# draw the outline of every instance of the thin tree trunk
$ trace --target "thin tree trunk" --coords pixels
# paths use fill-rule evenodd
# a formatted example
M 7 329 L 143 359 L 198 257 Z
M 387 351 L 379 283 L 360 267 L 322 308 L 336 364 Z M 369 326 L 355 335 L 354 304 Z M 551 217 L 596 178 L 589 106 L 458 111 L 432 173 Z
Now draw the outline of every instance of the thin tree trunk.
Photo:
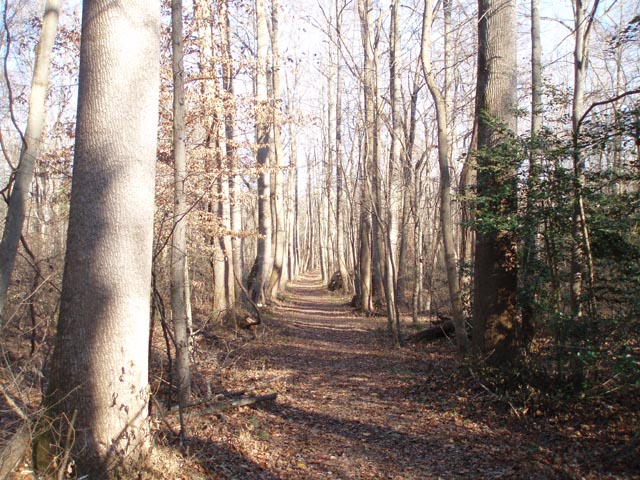
M 573 318 L 580 318 L 583 314 L 583 285 L 585 273 L 589 296 L 591 296 L 594 273 L 587 222 L 584 207 L 584 200 L 583 191 L 585 179 L 585 162 L 581 151 L 580 136 L 581 121 L 584 110 L 584 99 L 585 81 L 588 59 L 589 32 L 599 0 L 595 0 L 592 11 L 588 16 L 582 0 L 574 0 L 575 43 L 574 48 L 574 93 L 572 105 L 572 155 L 574 175 L 572 234 L 571 264 L 570 307 Z
M 447 280 L 459 355 L 464 356 L 468 349 L 468 341 L 456 263 L 453 219 L 451 209 L 451 184 L 449 168 L 449 134 L 447 120 L 447 107 L 445 99 L 436 82 L 432 71 L 431 52 L 431 26 L 433 21 L 431 0 L 425 0 L 424 9 L 421 52 L 422 62 L 426 82 L 434 102 L 436 113 L 438 137 L 438 157 L 440 172 L 440 216 Z
M 241 180 L 236 171 L 239 167 L 236 156 L 234 87 L 233 68 L 233 60 L 231 46 L 231 29 L 229 11 L 229 0 L 225 0 L 222 4 L 224 9 L 221 22 L 224 60 L 222 64 L 222 78 L 225 103 L 224 121 L 225 125 L 225 143 L 227 162 L 230 172 L 228 180 L 229 184 L 229 216 L 230 228 L 233 233 L 231 240 L 231 258 L 234 279 L 242 283 L 244 270 L 242 249 L 243 245 L 243 240 L 239 233 L 243 230 L 242 219 L 242 211 L 240 199 L 240 188 Z M 241 299 L 241 290 L 237 287 L 234 291 L 236 301 Z
M 386 285 L 387 309 L 388 320 L 391 325 L 394 343 L 400 346 L 400 316 L 397 301 L 397 283 L 396 270 L 397 266 L 398 220 L 397 201 L 398 197 L 395 186 L 396 178 L 396 169 L 401 164 L 402 146 L 401 139 L 402 135 L 401 90 L 400 59 L 401 45 L 400 26 L 400 4 L 398 0 L 393 0 L 391 7 L 390 69 L 391 113 L 392 128 L 391 147 L 391 153 L 388 170 L 388 192 L 386 243 L 386 266 L 385 271 Z
M 185 186 L 186 170 L 185 123 L 184 72 L 184 53 L 182 17 L 182 0 L 172 0 L 172 42 L 173 58 L 172 62 L 173 74 L 173 136 L 174 170 L 174 208 L 173 231 L 171 242 L 171 305 L 176 347 L 176 375 L 180 410 L 189 402 L 191 396 L 189 350 L 189 331 L 191 312 L 186 308 L 189 304 L 186 299 L 188 279 L 187 243 L 186 239 L 188 206 L 186 200 Z
M 335 90 L 336 94 L 335 99 L 335 135 L 336 191 L 336 210 L 335 214 L 336 224 L 336 243 L 338 270 L 342 279 L 342 289 L 344 293 L 350 293 L 353 291 L 351 278 L 346 263 L 345 256 L 346 252 L 344 239 L 343 184 L 342 132 L 342 88 L 343 88 L 341 71 L 342 49 L 341 15 L 343 7 L 341 1 L 335 0 L 336 30 L 336 73 Z
M 531 16 L 531 79 L 532 90 L 531 99 L 531 127 L 530 131 L 531 141 L 529 160 L 529 171 L 524 232 L 525 236 L 523 244 L 521 284 L 521 305 L 524 339 L 527 344 L 533 337 L 533 305 L 536 285 L 534 268 L 537 262 L 537 238 L 539 227 L 539 221 L 534 210 L 536 190 L 538 184 L 540 167 L 538 161 L 538 135 L 542 127 L 542 77 L 539 0 L 530 0 Z
M 270 131 L 269 118 L 270 118 L 267 83 L 268 59 L 268 28 L 264 0 L 256 0 L 256 31 L 257 47 L 256 70 L 256 136 L 257 150 L 256 161 L 259 168 L 258 181 L 258 232 L 260 236 L 257 241 L 257 249 L 254 267 L 255 276 L 251 278 L 248 288 L 253 301 L 258 304 L 264 304 L 266 300 L 266 288 L 273 263 L 272 244 L 271 192 L 270 171 Z
M 271 25 L 272 67 L 273 95 L 273 140 L 276 169 L 273 176 L 273 187 L 274 211 L 275 215 L 273 219 L 274 229 L 274 255 L 268 294 L 271 299 L 276 299 L 279 291 L 283 274 L 284 259 L 287 241 L 285 226 L 285 197 L 284 170 L 286 166 L 285 161 L 281 135 L 281 117 L 280 113 L 281 93 L 279 55 L 279 22 L 278 18 L 279 0 L 272 0 Z
M 42 23 L 42 28 L 36 52 L 33 75 L 29 100 L 29 110 L 26 130 L 22 140 L 22 147 L 14 181 L 8 203 L 8 207 L 2 240 L 0 244 L 0 325 L 1 325 L 9 287 L 28 205 L 28 198 L 35 165 L 41 149 L 43 131 L 46 118 L 46 100 L 48 91 L 50 63 L 57 30 L 61 0 L 46 0 Z
M 372 44 L 370 37 L 370 8 L 368 0 L 358 0 L 358 10 L 361 23 L 361 33 L 364 52 L 363 85 L 365 106 L 364 125 L 365 132 L 364 151 L 361 156 L 360 174 L 361 178 L 361 204 L 359 260 L 359 272 L 360 308 L 365 313 L 373 312 L 372 275 L 373 271 L 372 238 L 372 199 L 370 185 L 367 177 L 371 174 L 374 154 L 374 143 L 375 131 L 374 118 L 375 114 L 374 107 L 374 93 L 373 82 L 374 68 Z

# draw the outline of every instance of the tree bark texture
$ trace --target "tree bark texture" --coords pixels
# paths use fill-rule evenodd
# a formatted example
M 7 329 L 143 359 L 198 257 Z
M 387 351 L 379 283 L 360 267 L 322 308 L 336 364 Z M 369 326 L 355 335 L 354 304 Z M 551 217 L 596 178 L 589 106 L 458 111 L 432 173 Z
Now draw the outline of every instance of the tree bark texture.
M 477 194 L 480 203 L 485 202 L 487 211 L 501 219 L 505 219 L 516 214 L 517 206 L 517 197 L 515 189 L 515 172 L 504 163 L 509 161 L 500 150 L 506 140 L 498 126 L 511 130 L 515 128 L 516 86 L 516 31 L 515 0 L 479 0 L 479 44 L 476 113 L 478 124 L 478 173 Z M 477 228 L 476 237 L 474 313 L 473 333 L 476 352 L 492 361 L 498 362 L 512 358 L 515 354 L 520 331 L 516 301 L 517 283 L 516 234 L 500 225 L 489 225 Z
M 57 337 L 51 363 L 51 376 L 46 398 L 48 413 L 52 418 L 76 416 L 73 450 L 79 474 L 104 475 L 106 470 L 117 464 L 135 462 L 146 453 L 149 444 L 147 420 L 149 320 L 160 55 L 160 1 L 134 0 L 118 4 L 105 0 L 84 1 L 83 7 L 77 125 L 67 245 Z M 46 440 L 37 442 L 36 447 L 48 447 Z

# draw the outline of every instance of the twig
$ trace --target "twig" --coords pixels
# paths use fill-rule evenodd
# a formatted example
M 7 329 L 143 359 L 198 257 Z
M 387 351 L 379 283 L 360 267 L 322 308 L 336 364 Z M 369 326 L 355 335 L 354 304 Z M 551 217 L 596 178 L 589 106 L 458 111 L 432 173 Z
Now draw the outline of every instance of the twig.
M 157 418 L 159 418 L 174 436 L 178 436 L 178 434 L 172 427 L 167 420 L 165 415 L 164 410 L 157 400 L 156 400 L 155 396 L 151 396 L 151 400 L 155 405 L 158 412 L 158 413 L 154 415 Z
M 64 451 L 62 461 L 58 470 L 57 475 L 57 480 L 64 480 L 66 474 L 67 466 L 74 439 L 71 437 L 75 437 L 74 427 L 78 412 L 76 408 L 73 412 L 66 435 L 65 440 Z
M 239 286 L 248 302 L 250 303 L 256 314 L 257 319 L 259 324 L 263 324 L 259 309 L 255 302 L 252 300 L 248 292 L 240 280 L 234 275 L 234 278 L 238 286 Z
M 11 409 L 15 413 L 24 421 L 30 423 L 29 417 L 24 411 L 10 395 L 2 385 L 0 385 L 0 390 L 7 404 Z

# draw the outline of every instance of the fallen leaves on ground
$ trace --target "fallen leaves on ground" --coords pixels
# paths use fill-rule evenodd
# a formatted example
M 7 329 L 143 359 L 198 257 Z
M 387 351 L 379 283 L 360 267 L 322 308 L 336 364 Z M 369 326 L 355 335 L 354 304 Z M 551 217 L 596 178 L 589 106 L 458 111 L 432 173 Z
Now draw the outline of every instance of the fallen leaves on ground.
M 166 458 L 173 456 L 178 469 L 166 470 L 167 478 L 268 480 L 329 479 L 615 479 L 640 478 L 638 451 L 638 413 L 632 409 L 610 409 L 604 419 L 603 406 L 555 415 L 538 412 L 532 415 L 518 415 L 499 403 L 454 361 L 454 348 L 445 340 L 424 346 L 391 347 L 384 333 L 386 319 L 355 315 L 345 299 L 327 292 L 316 277 L 308 275 L 293 283 L 284 304 L 274 307 L 267 322 L 255 339 L 249 338 L 232 345 L 226 353 L 209 344 L 200 344 L 199 381 L 216 391 L 231 392 L 251 386 L 256 396 L 275 391 L 278 399 L 214 415 L 199 414 L 197 410 L 187 417 L 188 436 L 182 447 L 160 422 L 155 431 Z M 176 431 L 179 427 L 177 414 L 168 418 Z M 233 360 L 229 366 L 220 364 L 220 357 Z

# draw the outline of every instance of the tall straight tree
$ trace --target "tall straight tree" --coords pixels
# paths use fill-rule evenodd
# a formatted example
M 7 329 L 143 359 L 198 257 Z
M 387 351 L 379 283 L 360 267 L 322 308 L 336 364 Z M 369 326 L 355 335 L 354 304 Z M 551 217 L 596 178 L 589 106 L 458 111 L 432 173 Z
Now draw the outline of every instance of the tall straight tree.
M 0 246 L 0 325 L 7 298 L 7 294 L 28 205 L 29 191 L 37 158 L 40 152 L 42 137 L 46 114 L 45 109 L 48 91 L 50 63 L 57 29 L 61 0 L 46 0 L 39 42 L 37 47 L 29 103 L 29 111 L 26 130 L 22 139 L 22 147 L 18 165 L 15 173 L 15 177 L 9 198 L 6 221 Z
M 517 262 L 515 233 L 505 223 L 517 213 L 516 173 L 509 155 L 509 139 L 504 130 L 514 130 L 516 109 L 516 29 L 515 0 L 479 0 L 478 51 L 478 69 L 476 107 L 476 115 L 478 124 L 477 193 L 479 210 L 476 235 L 473 326 L 474 346 L 477 354 L 486 357 L 489 361 L 498 362 L 512 358 L 517 352 L 520 330 L 516 301 L 517 285 Z
M 249 280 L 248 289 L 253 301 L 257 303 L 264 303 L 266 299 L 266 288 L 273 263 L 272 244 L 272 224 L 270 198 L 271 194 L 270 168 L 270 111 L 268 99 L 267 79 L 268 63 L 268 29 L 265 4 L 264 0 L 256 0 L 256 29 L 257 53 L 255 74 L 256 96 L 256 142 L 257 146 L 256 161 L 258 168 L 258 232 L 260 236 L 257 241 L 257 249 L 255 261 Z
M 149 444 L 147 416 L 148 394 L 148 344 L 158 110 L 160 48 L 160 0 L 133 0 L 117 3 L 107 0 L 86 0 L 83 4 L 76 142 L 64 273 L 56 342 L 51 361 L 51 374 L 45 403 L 51 418 L 72 419 L 75 439 L 72 451 L 79 477 L 85 474 L 101 479 L 112 466 L 137 462 L 147 451 Z M 61 431 L 53 428 L 37 438 L 36 449 L 38 464 L 50 464 L 45 452 L 52 453 L 53 434 Z
M 186 232 L 187 228 L 187 207 L 185 187 L 186 169 L 185 126 L 184 57 L 184 49 L 182 15 L 182 0 L 172 0 L 172 44 L 173 56 L 172 60 L 173 80 L 173 146 L 174 168 L 174 208 L 173 231 L 171 245 L 171 306 L 176 346 L 176 374 L 180 412 L 189 400 L 190 396 L 189 333 L 191 315 L 188 294 L 189 277 L 188 273 Z
M 222 10 L 220 23 L 221 29 L 222 53 L 223 57 L 222 66 L 222 82 L 224 94 L 224 113 L 226 161 L 230 169 L 229 182 L 229 222 L 231 231 L 235 233 L 231 239 L 232 265 L 234 278 L 238 282 L 242 282 L 243 268 L 242 237 L 237 234 L 242 230 L 242 208 L 240 200 L 240 178 L 237 174 L 238 165 L 236 152 L 235 127 L 234 78 L 234 74 L 231 39 L 231 28 L 229 8 L 229 0 L 225 0 L 219 5 Z M 234 291 L 236 300 L 240 299 L 241 289 L 237 287 Z
M 361 25 L 361 34 L 364 53 L 364 62 L 362 83 L 364 95 L 364 129 L 365 133 L 364 146 L 364 151 L 361 157 L 360 173 L 361 177 L 361 191 L 359 251 L 359 281 L 358 290 L 360 294 L 360 307 L 363 312 L 370 314 L 373 310 L 373 299 L 372 282 L 373 266 L 372 243 L 372 212 L 373 204 L 370 185 L 367 178 L 371 172 L 374 153 L 374 138 L 377 134 L 375 130 L 374 119 L 375 112 L 374 89 L 373 85 L 375 72 L 374 67 L 374 55 L 370 29 L 371 25 L 371 10 L 368 0 L 358 0 L 358 9 Z
M 281 135 L 281 116 L 280 112 L 281 98 L 279 35 L 279 0 L 272 0 L 271 25 L 272 67 L 272 91 L 273 103 L 272 107 L 273 139 L 273 151 L 275 155 L 275 170 L 272 176 L 272 191 L 274 203 L 273 208 L 274 215 L 273 219 L 274 241 L 273 266 L 269 283 L 269 297 L 275 299 L 280 291 L 286 247 L 285 212 L 285 191 L 284 170 L 286 166 Z
M 594 270 L 587 221 L 584 204 L 585 161 L 580 140 L 582 119 L 585 109 L 584 105 L 585 97 L 585 83 L 589 54 L 589 35 L 600 0 L 594 0 L 591 10 L 587 12 L 586 2 L 582 0 L 573 0 L 574 18 L 574 88 L 572 104 L 572 157 L 574 174 L 571 262 L 570 307 L 572 316 L 578 318 L 583 315 L 584 291 L 584 283 L 586 279 L 589 297 L 593 293 L 592 288 L 594 277 Z
M 388 170 L 388 182 L 386 226 L 385 233 L 385 293 L 387 301 L 387 310 L 388 326 L 396 345 L 400 345 L 400 316 L 397 301 L 397 258 L 399 227 L 397 205 L 398 197 L 394 183 L 396 182 L 396 172 L 401 162 L 402 148 L 402 123 L 401 102 L 402 90 L 400 69 L 401 39 L 399 24 L 400 20 L 400 4 L 399 0 L 393 0 L 391 4 L 390 65 L 391 119 L 392 126 L 391 139 L 391 149 Z
M 422 39 L 421 52 L 422 64 L 427 85 L 435 106 L 436 112 L 438 147 L 438 160 L 440 172 L 440 221 L 443 244 L 449 294 L 456 334 L 456 342 L 460 355 L 464 355 L 467 351 L 468 343 L 456 262 L 454 235 L 454 226 L 451 208 L 451 183 L 449 167 L 449 154 L 450 137 L 447 119 L 449 115 L 445 96 L 438 86 L 432 69 L 431 52 L 431 27 L 433 22 L 432 5 L 432 0 L 425 0 L 424 5 Z
M 336 24 L 335 28 L 336 48 L 335 111 L 335 132 L 336 194 L 335 205 L 336 227 L 336 254 L 338 267 L 342 280 L 342 288 L 345 293 L 351 293 L 353 289 L 350 276 L 347 267 L 345 255 L 346 251 L 345 246 L 344 234 L 343 179 L 343 171 L 342 118 L 342 89 L 343 89 L 341 68 L 342 52 L 341 26 L 342 20 L 342 12 L 345 7 L 343 0 L 335 0 L 335 20 Z

